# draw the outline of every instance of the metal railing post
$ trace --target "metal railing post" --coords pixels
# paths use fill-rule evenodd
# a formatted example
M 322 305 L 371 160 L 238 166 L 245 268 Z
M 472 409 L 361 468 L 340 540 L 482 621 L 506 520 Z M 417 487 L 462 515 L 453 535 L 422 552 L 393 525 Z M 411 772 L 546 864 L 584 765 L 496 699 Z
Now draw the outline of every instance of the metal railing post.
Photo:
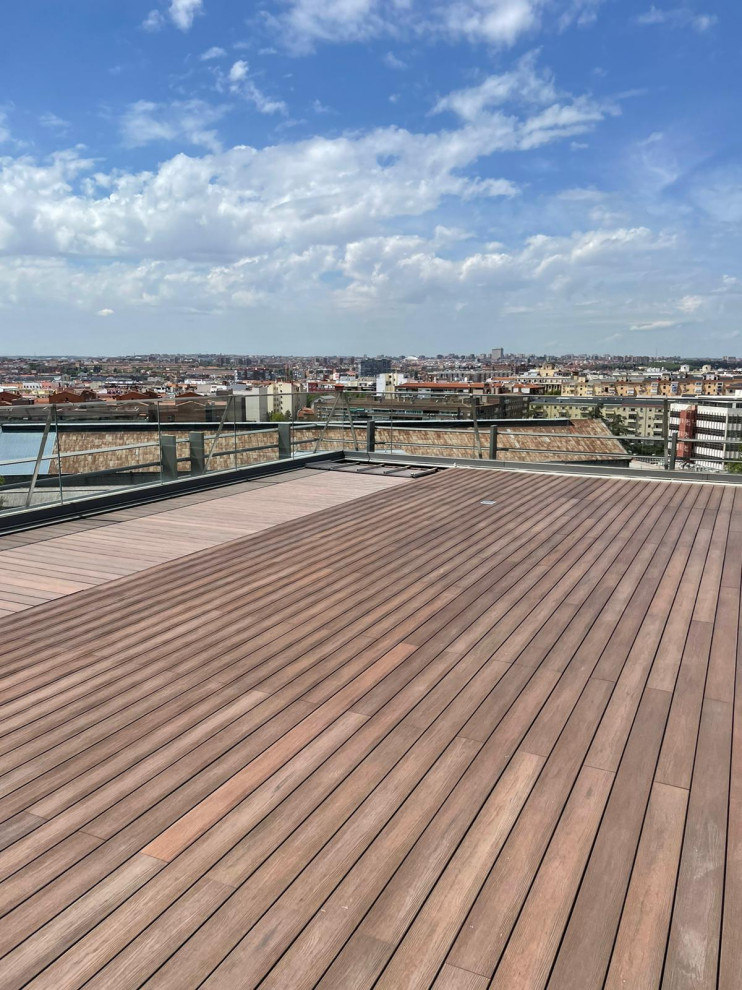
M 662 413 L 662 433 L 664 437 L 669 437 L 670 432 L 669 429 L 669 408 L 670 402 L 669 398 L 665 397 L 663 398 Z
M 674 432 L 670 435 L 667 447 L 666 470 L 674 471 L 676 467 L 677 448 L 678 440 L 678 434 Z
M 177 452 L 177 437 L 173 434 L 163 434 L 160 438 L 160 449 L 161 477 L 163 481 L 171 481 L 176 480 L 178 475 Z
M 357 451 L 360 449 L 356 432 L 355 425 L 353 418 L 352 408 L 351 408 L 347 394 L 343 390 L 343 396 L 345 403 L 345 407 L 348 413 L 351 434 L 353 445 L 353 449 Z M 344 429 L 342 432 L 344 438 Z
M 43 459 L 47 440 L 50 431 L 54 406 L 50 405 L 47 415 L 32 475 L 26 497 L 25 504 L 25 509 L 30 506 Z
M 158 398 L 155 402 L 156 419 L 158 442 L 158 449 L 160 453 L 160 484 L 165 480 L 163 475 L 162 452 L 161 416 L 160 401 Z M 148 419 L 149 417 L 149 406 L 148 408 Z
M 232 410 L 233 426 L 233 466 L 236 471 L 238 465 L 237 460 L 237 426 L 236 403 L 236 398 L 232 395 L 227 398 L 227 407 L 228 409 L 231 403 Z
M 473 429 L 474 457 L 483 458 L 483 454 L 477 415 L 477 396 L 473 394 L 472 397 L 472 411 Z
M 490 428 L 489 441 L 489 458 L 493 460 L 497 458 L 498 434 L 498 429 L 496 425 L 492 425 Z
M 199 475 L 205 473 L 205 440 L 203 431 L 189 432 L 190 471 L 192 475 Z
M 375 451 L 376 441 L 375 422 L 372 420 L 368 420 L 366 427 L 366 449 L 369 453 Z
M 291 422 L 277 422 L 278 444 L 278 456 L 279 460 L 290 459 L 292 455 L 291 434 Z
M 208 472 L 210 468 L 212 459 L 215 453 L 216 447 L 224 428 L 227 415 L 228 402 L 225 407 L 215 434 L 214 434 L 206 461 L 205 468 Z
M 60 441 L 61 433 L 60 435 L 58 412 L 56 403 L 54 407 L 55 440 L 57 461 L 58 482 L 60 505 L 62 505 L 64 500 L 64 490 L 62 470 L 62 462 Z

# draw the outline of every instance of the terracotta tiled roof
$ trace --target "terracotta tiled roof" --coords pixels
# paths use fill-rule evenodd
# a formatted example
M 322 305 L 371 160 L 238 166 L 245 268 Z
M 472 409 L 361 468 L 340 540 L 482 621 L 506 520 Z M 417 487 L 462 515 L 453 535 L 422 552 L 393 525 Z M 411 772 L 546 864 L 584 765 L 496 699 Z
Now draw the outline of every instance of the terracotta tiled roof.
M 628 456 L 627 451 L 602 420 L 585 418 L 571 421 L 569 426 L 558 424 L 551 427 L 545 421 L 535 421 L 533 426 L 499 427 L 498 432 L 498 458 L 507 461 L 527 461 L 556 460 L 563 461 L 587 459 L 591 456 L 619 455 Z

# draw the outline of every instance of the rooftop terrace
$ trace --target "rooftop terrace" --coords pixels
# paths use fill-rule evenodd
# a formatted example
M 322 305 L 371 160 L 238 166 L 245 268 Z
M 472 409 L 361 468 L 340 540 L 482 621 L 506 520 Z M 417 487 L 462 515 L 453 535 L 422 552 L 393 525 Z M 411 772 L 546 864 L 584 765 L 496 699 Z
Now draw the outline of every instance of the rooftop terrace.
M 225 487 L 177 495 L 157 502 L 88 515 L 21 532 L 0 534 L 0 617 L 164 563 L 274 526 L 400 483 L 400 479 L 369 475 L 330 475 L 299 469 L 232 484 Z M 245 567 L 250 567 L 249 551 L 246 547 Z
M 444 470 L 417 480 L 306 470 L 121 511 L 8 536 L 0 546 L 0 577 L 7 614 L 0 621 L 0 988 L 286 988 L 483 990 L 672 988 L 738 990 L 742 959 L 742 705 L 736 694 L 742 551 L 742 486 L 473 468 Z M 20 570 L 33 575 L 26 600 L 10 578 Z

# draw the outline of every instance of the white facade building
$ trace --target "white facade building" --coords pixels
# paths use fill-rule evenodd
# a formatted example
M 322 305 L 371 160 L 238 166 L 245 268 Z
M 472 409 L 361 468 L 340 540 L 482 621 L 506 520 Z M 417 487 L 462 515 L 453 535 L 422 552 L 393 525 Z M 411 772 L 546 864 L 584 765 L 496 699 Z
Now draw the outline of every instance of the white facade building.
M 405 384 L 408 380 L 406 376 L 399 372 L 389 372 L 379 374 L 376 378 L 376 390 L 377 394 L 394 393 L 398 385 Z
M 678 464 L 682 463 L 707 471 L 727 471 L 731 462 L 742 461 L 742 401 L 732 399 L 714 402 L 708 401 L 703 403 L 673 402 L 670 407 L 669 422 L 670 433 L 678 433 Z M 684 444 L 684 440 L 702 441 Z

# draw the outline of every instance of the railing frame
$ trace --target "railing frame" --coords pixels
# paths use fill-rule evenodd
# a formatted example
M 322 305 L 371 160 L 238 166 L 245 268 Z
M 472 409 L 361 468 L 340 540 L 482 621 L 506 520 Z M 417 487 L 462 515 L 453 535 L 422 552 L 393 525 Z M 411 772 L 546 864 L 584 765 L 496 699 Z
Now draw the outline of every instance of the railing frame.
M 254 465 L 238 466 L 238 455 L 275 451 L 278 459 L 262 463 L 275 464 L 307 457 L 300 449 L 314 444 L 314 453 L 320 454 L 320 445 L 340 456 L 344 453 L 382 456 L 389 460 L 399 456 L 420 457 L 427 461 L 441 461 L 430 449 L 457 452 L 442 458 L 445 462 L 496 461 L 521 468 L 526 462 L 508 460 L 509 451 L 519 449 L 530 455 L 548 455 L 549 459 L 533 464 L 554 467 L 562 456 L 569 456 L 571 465 L 597 460 L 625 461 L 635 456 L 629 451 L 576 451 L 572 448 L 516 448 L 508 446 L 508 420 L 490 421 L 479 419 L 476 400 L 486 396 L 471 396 L 472 420 L 454 420 L 447 424 L 438 420 L 402 421 L 376 419 L 331 421 L 236 422 L 237 402 L 235 396 L 227 396 L 219 422 L 203 422 L 203 429 L 189 431 L 186 437 L 177 437 L 161 421 L 159 401 L 140 401 L 149 410 L 156 405 L 156 440 L 83 450 L 62 451 L 59 438 L 67 430 L 75 430 L 75 424 L 59 413 L 65 409 L 52 404 L 47 411 L 29 481 L 14 481 L 2 487 L 8 492 L 26 490 L 24 504 L 1 514 L 2 519 L 18 516 L 32 510 L 35 490 L 50 487 L 48 475 L 41 476 L 42 464 L 56 462 L 60 505 L 70 499 L 78 503 L 100 496 L 65 494 L 65 486 L 73 481 L 157 470 L 160 480 L 153 485 L 166 486 L 190 476 L 214 476 L 247 470 Z M 708 474 L 716 480 L 725 480 L 729 474 L 698 471 L 677 471 L 678 434 L 674 430 L 660 436 L 614 436 L 528 429 L 529 438 L 633 442 L 659 445 L 658 457 L 662 458 L 665 472 L 697 478 Z M 92 456 L 117 451 L 157 449 L 157 459 L 110 468 L 64 473 L 64 462 L 70 458 Z M 742 458 L 729 453 L 742 451 L 742 439 L 685 437 L 682 444 L 697 445 L 719 451 L 718 464 L 742 463 Z M 409 440 L 394 434 L 395 428 L 407 431 L 418 429 L 434 434 L 473 430 L 464 443 Z M 238 439 L 276 430 L 277 442 L 238 447 Z M 234 441 L 228 449 L 216 449 L 230 425 Z M 122 422 L 114 420 L 109 424 L 82 421 L 79 426 L 121 428 Z M 26 457 L 0 461 L 0 475 L 4 467 L 32 462 Z M 366 451 L 359 446 L 357 430 L 360 422 L 366 429 Z M 53 428 L 57 440 L 53 453 L 44 453 Z M 330 429 L 349 430 L 351 436 L 327 437 Z M 488 430 L 488 450 L 483 449 L 480 428 Z M 178 455 L 178 444 L 189 443 L 187 456 Z M 212 470 L 212 463 L 223 464 L 228 457 L 233 465 Z M 379 430 L 388 430 L 388 437 L 380 443 Z M 190 472 L 180 472 L 179 465 L 189 463 Z M 337 408 L 343 393 L 337 392 L 333 408 Z M 135 486 L 138 490 L 153 487 L 147 482 Z M 108 405 L 100 402 L 79 404 L 99 407 Z M 416 456 L 415 449 L 426 449 L 428 453 Z M 347 452 L 348 438 L 356 450 Z M 618 472 L 620 467 L 606 466 L 606 470 Z M 652 471 L 642 471 L 640 477 L 648 477 Z M 529 420 L 535 427 L 540 420 Z M 126 425 L 136 428 L 136 421 Z M 206 455 L 207 432 L 209 449 Z

